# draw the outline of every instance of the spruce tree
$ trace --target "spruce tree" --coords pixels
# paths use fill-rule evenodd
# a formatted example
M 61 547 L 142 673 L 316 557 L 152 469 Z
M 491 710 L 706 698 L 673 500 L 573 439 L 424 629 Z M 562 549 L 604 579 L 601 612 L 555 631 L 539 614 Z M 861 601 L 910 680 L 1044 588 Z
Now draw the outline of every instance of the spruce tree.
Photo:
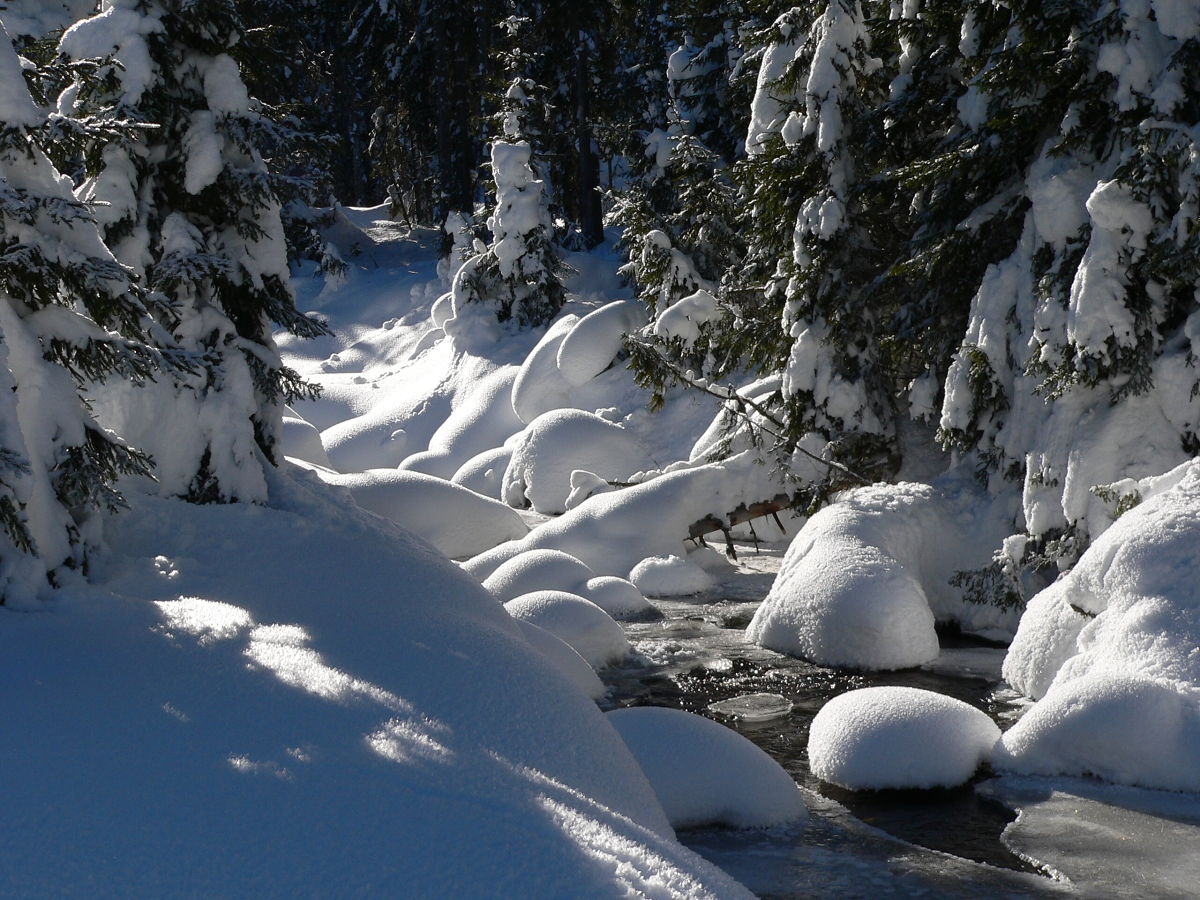
M 271 171 L 257 147 L 286 144 L 287 138 L 249 96 L 234 57 L 244 31 L 233 0 L 105 0 L 101 14 L 76 25 L 64 35 L 59 48 L 65 59 L 107 58 L 109 76 L 100 84 L 74 83 L 59 99 L 60 110 L 76 115 L 126 118 L 148 125 L 136 139 L 110 142 L 102 148 L 102 169 L 78 189 L 83 200 L 103 204 L 104 233 L 119 259 L 135 271 L 158 304 L 158 319 L 182 346 L 204 362 L 184 386 L 162 384 L 152 391 L 117 390 L 101 396 L 102 408 L 116 426 L 154 452 L 163 489 L 201 502 L 267 499 L 260 459 L 275 464 L 283 406 L 294 399 L 312 395 L 313 389 L 282 364 L 270 333 L 273 324 L 305 337 L 322 333 L 323 327 L 295 310 L 279 208 L 287 181 Z

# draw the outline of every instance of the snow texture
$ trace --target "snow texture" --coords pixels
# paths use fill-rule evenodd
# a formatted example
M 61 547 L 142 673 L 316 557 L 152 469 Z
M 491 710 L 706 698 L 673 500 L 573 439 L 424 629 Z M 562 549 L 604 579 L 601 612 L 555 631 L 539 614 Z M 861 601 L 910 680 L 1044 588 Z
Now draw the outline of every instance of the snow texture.
M 582 593 L 590 600 L 615 619 L 619 620 L 634 619 L 656 614 L 656 610 L 646 599 L 634 584 L 625 579 L 613 576 L 599 576 L 588 580 Z
M 603 668 L 624 658 L 631 650 L 622 628 L 604 611 L 586 599 L 573 593 L 551 590 L 541 590 L 525 594 L 505 603 L 504 607 L 514 618 L 534 624 L 556 636 L 568 644 L 595 669 Z
M 674 597 L 698 594 L 712 588 L 716 582 L 705 570 L 685 557 L 671 555 L 664 557 L 649 557 L 640 561 L 630 572 L 629 579 L 642 594 L 651 597 Z
M 557 367 L 565 381 L 572 387 L 582 386 L 613 364 L 622 347 L 624 336 L 644 326 L 647 318 L 644 305 L 634 301 L 615 301 L 588 314 L 575 323 L 559 345 L 556 356 Z
M 575 593 L 583 593 L 587 582 L 596 575 L 588 566 L 562 551 L 540 549 L 527 551 L 509 560 L 499 567 L 483 581 L 483 585 L 499 602 L 504 603 L 526 593 L 542 590 L 554 590 Z
M 897 788 L 954 787 L 967 781 L 988 757 L 1001 735 L 1000 730 L 985 713 L 959 700 L 938 693 L 907 687 L 888 686 L 861 689 L 842 694 L 826 703 L 812 721 L 808 744 L 809 768 L 820 779 L 854 790 Z
M 503 500 L 511 506 L 519 508 L 531 505 L 538 513 L 553 514 L 566 512 L 566 502 L 571 493 L 571 473 L 580 468 L 605 479 L 626 480 L 630 475 L 657 467 L 635 436 L 624 428 L 585 410 L 561 409 L 544 413 L 533 420 L 516 441 L 504 478 Z
M 565 641 L 546 630 L 528 621 L 516 619 L 518 627 L 528 643 L 548 660 L 587 697 L 597 701 L 605 695 L 606 689 L 589 663 Z
M 503 494 L 503 477 L 512 455 L 512 449 L 507 447 L 499 447 L 481 453 L 464 462 L 449 480 L 453 483 L 461 485 L 487 497 L 500 500 Z
M 895 670 L 928 662 L 938 655 L 935 619 L 958 621 L 968 632 L 986 629 L 1014 630 L 1015 616 L 963 601 L 949 580 L 956 570 L 982 567 L 1010 529 L 1012 510 L 1002 501 L 993 502 L 966 479 L 942 481 L 940 488 L 914 482 L 854 489 L 810 519 L 788 549 L 775 583 L 747 629 L 747 638 L 773 650 L 795 654 L 821 664 Z
M 607 716 L 643 769 L 673 827 L 678 829 L 709 825 L 724 825 L 736 828 L 760 828 L 806 819 L 808 814 L 799 788 L 778 763 L 743 736 L 710 719 L 672 708 L 638 707 L 611 711 Z
M 1022 773 L 1091 775 L 1115 781 L 1171 790 L 1200 791 L 1200 577 L 1200 464 L 1189 462 L 1159 478 L 1147 479 L 1136 486 L 1142 503 L 1120 517 L 1087 551 L 1069 573 L 1033 598 L 1005 660 L 1004 675 L 1012 686 L 1039 701 L 1006 733 L 993 759 L 996 766 Z

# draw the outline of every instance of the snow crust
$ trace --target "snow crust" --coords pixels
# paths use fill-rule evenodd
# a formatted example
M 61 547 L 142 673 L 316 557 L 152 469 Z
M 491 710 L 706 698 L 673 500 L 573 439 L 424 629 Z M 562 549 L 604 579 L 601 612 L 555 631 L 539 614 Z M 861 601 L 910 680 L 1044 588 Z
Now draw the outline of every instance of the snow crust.
M 649 707 L 637 707 L 610 711 L 607 716 L 641 766 L 673 826 L 678 829 L 716 824 L 740 828 L 762 828 L 808 818 L 808 814 L 799 788 L 781 766 L 748 739 L 710 719 L 676 709 Z
M 1028 774 L 1091 774 L 1109 780 L 1171 790 L 1200 790 L 1200 606 L 1200 464 L 1192 461 L 1163 476 L 1138 483 L 1143 502 L 1124 514 L 1085 552 L 1073 570 L 1032 599 L 1004 663 L 1004 675 L 1012 686 L 1039 701 L 1006 733 L 993 759 L 997 766 Z
M 562 591 L 541 590 L 522 595 L 504 604 L 504 608 L 516 619 L 534 624 L 564 641 L 594 668 L 603 668 L 624 658 L 631 650 L 622 628 L 603 610 L 588 600 L 578 595 Z
M 874 789 L 952 787 L 966 782 L 989 756 L 1002 733 L 985 713 L 959 700 L 938 693 L 906 687 L 891 686 L 866 688 L 842 694 L 826 703 L 812 721 L 808 745 L 811 772 L 822 780 L 855 790 Z
M 994 502 L 966 480 L 946 479 L 938 487 L 914 483 L 857 488 L 813 516 L 790 545 L 775 583 L 747 629 L 747 638 L 766 647 L 826 664 L 875 669 L 898 669 L 927 663 L 938 655 L 935 619 L 959 621 L 965 630 L 1015 630 L 1016 615 L 965 602 L 948 581 L 955 571 L 982 567 L 1010 529 L 1012 510 L 1004 501 Z

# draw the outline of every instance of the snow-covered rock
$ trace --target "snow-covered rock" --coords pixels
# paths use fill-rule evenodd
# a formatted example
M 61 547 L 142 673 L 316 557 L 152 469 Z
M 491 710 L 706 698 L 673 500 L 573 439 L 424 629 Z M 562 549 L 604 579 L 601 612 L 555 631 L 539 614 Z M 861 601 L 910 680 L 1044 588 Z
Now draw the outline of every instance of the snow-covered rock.
M 504 604 L 505 608 L 514 618 L 534 624 L 565 641 L 594 668 L 602 668 L 623 658 L 630 652 L 630 646 L 621 627 L 606 613 L 592 602 L 576 594 L 561 591 L 541 590 L 522 595 Z
M 1165 476 L 1140 483 L 1142 503 L 1120 517 L 1082 556 L 1072 571 L 1033 598 L 1005 660 L 1004 677 L 1017 689 L 1040 700 L 1004 736 L 994 756 L 994 765 L 1017 772 L 1043 774 L 1089 774 L 1116 781 L 1172 790 L 1200 791 L 1200 556 L 1200 464 L 1192 460 Z
M 711 589 L 716 582 L 703 568 L 684 557 L 673 555 L 663 557 L 649 557 L 640 561 L 630 572 L 629 579 L 640 592 L 651 597 L 671 597 L 692 595 Z
M 501 503 L 444 480 L 420 473 L 393 469 L 372 469 L 362 473 L 340 474 L 315 467 L 314 472 L 326 483 L 347 489 L 360 507 L 396 522 L 428 541 L 441 552 L 452 559 L 468 557 L 501 543 L 528 534 L 528 527 L 515 511 Z
M 774 650 L 796 654 L 822 664 L 878 669 L 896 669 L 927 663 L 939 654 L 934 619 L 956 620 L 968 631 L 1013 629 L 1015 615 L 965 602 L 949 580 L 956 570 L 970 570 L 986 565 L 1010 528 L 1010 508 L 960 481 L 938 487 L 912 483 L 880 485 L 854 490 L 810 519 L 788 549 L 778 577 L 747 630 L 748 639 Z
M 559 409 L 542 414 L 532 421 L 515 443 L 512 456 L 504 476 L 504 501 L 513 507 L 523 507 L 530 503 L 537 512 L 548 514 L 565 512 L 567 499 L 571 492 L 571 475 L 574 470 L 585 469 L 603 478 L 624 479 L 637 472 L 655 468 L 655 464 L 633 433 L 592 413 L 576 409 Z
M 481 453 L 469 459 L 456 471 L 451 479 L 452 483 L 461 485 L 487 497 L 500 500 L 503 492 L 503 477 L 512 455 L 511 448 L 499 447 Z
M 641 766 L 675 829 L 717 824 L 741 828 L 767 827 L 808 817 L 800 789 L 783 768 L 756 745 L 729 728 L 704 717 L 670 708 L 638 707 L 610 711 L 607 716 Z
M 599 576 L 588 580 L 583 592 L 585 596 L 615 619 L 619 620 L 634 619 L 657 614 L 657 610 L 646 599 L 636 586 L 626 579 L 613 576 Z
M 595 577 L 595 573 L 583 563 L 568 554 L 555 550 L 537 549 L 525 552 L 505 562 L 483 581 L 483 586 L 500 602 L 506 602 L 524 594 L 544 590 L 553 590 L 581 594 L 585 592 L 588 581 Z
M 563 640 L 550 632 L 528 621 L 515 619 L 523 637 L 548 660 L 589 699 L 596 700 L 604 696 L 606 689 L 589 663 L 575 650 Z
M 514 382 L 511 395 L 511 404 L 518 417 L 527 424 L 548 411 L 572 406 L 569 394 L 572 385 L 564 378 L 558 367 L 557 356 L 562 341 L 580 319 L 577 315 L 567 314 L 556 320 L 523 362 Z
M 831 699 L 817 714 L 810 727 L 808 750 L 811 772 L 822 780 L 856 790 L 870 789 L 952 787 L 966 782 L 988 757 L 1000 736 L 1000 730 L 985 713 L 959 700 L 933 692 L 906 687 L 888 686 L 855 690 Z
M 581 386 L 609 367 L 621 349 L 624 335 L 635 331 L 647 323 L 647 316 L 644 304 L 634 301 L 617 301 L 606 305 L 579 319 L 559 344 L 556 359 L 558 369 L 567 383 L 573 387 Z
M 321 441 L 320 434 L 316 428 L 302 418 L 285 414 L 282 420 L 280 443 L 283 455 L 287 457 L 297 459 L 330 469 L 331 463 Z

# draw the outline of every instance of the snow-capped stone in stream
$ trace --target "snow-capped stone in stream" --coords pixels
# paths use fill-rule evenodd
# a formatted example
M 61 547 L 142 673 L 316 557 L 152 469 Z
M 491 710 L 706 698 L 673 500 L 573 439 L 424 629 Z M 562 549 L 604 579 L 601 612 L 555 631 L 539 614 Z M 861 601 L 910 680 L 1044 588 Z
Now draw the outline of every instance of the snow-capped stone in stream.
M 586 565 L 568 554 L 555 550 L 540 549 L 525 552 L 505 562 L 483 581 L 483 586 L 501 603 L 535 591 L 550 590 L 581 594 L 585 592 L 588 581 L 595 577 L 595 573 Z
M 1005 735 L 993 758 L 995 766 L 1029 774 L 1089 774 L 1110 780 L 1169 790 L 1200 791 L 1200 590 L 1200 463 L 1191 461 L 1162 476 L 1131 485 L 1143 502 L 1123 515 L 1089 547 L 1072 571 L 1033 598 L 1004 664 L 1004 676 L 1017 689 L 1040 700 Z
M 810 769 L 818 778 L 854 790 L 897 788 L 952 787 L 966 782 L 987 758 L 1000 737 L 1000 729 L 985 713 L 959 700 L 933 692 L 905 687 L 892 686 L 867 688 L 848 692 L 829 701 L 811 722 L 808 749 Z
M 631 648 L 620 625 L 594 603 L 576 594 L 560 591 L 542 590 L 521 595 L 503 605 L 514 618 L 532 623 L 565 641 L 595 669 L 602 668 L 625 657 Z
M 546 514 L 565 513 L 567 499 L 572 490 L 571 475 L 574 470 L 582 469 L 608 479 L 624 479 L 637 472 L 652 469 L 656 466 L 634 434 L 592 413 L 575 409 L 559 409 L 542 414 L 532 421 L 516 443 L 504 477 L 503 500 L 511 506 L 521 508 L 531 503 L 535 511 Z
M 967 603 L 949 582 L 955 571 L 982 568 L 1008 531 L 1012 513 L 1004 503 L 992 502 L 974 486 L 947 477 L 939 487 L 910 483 L 874 486 L 854 490 L 810 519 L 790 546 L 773 587 L 748 628 L 747 638 L 768 648 L 798 655 L 825 665 L 887 670 L 915 666 L 934 660 L 939 650 L 934 617 L 958 621 L 966 631 L 988 629 L 1001 632 L 1014 628 L 1016 616 L 993 607 Z
M 693 595 L 711 589 L 716 582 L 703 568 L 681 556 L 670 555 L 665 557 L 649 557 L 640 561 L 630 572 L 630 581 L 644 594 L 651 597 L 671 597 Z
M 717 824 L 740 828 L 766 827 L 807 818 L 807 811 L 799 788 L 786 771 L 766 753 L 738 733 L 704 717 L 670 708 L 638 707 L 611 711 L 606 715 L 638 761 L 675 829 Z
M 613 576 L 598 576 L 588 580 L 583 593 L 594 603 L 615 619 L 620 620 L 635 619 L 657 615 L 657 611 L 646 599 L 634 584 L 625 579 Z
M 529 621 L 516 619 L 518 627 L 528 643 L 548 660 L 589 699 L 598 700 L 606 694 L 606 688 L 589 663 L 572 647 L 559 637 Z

